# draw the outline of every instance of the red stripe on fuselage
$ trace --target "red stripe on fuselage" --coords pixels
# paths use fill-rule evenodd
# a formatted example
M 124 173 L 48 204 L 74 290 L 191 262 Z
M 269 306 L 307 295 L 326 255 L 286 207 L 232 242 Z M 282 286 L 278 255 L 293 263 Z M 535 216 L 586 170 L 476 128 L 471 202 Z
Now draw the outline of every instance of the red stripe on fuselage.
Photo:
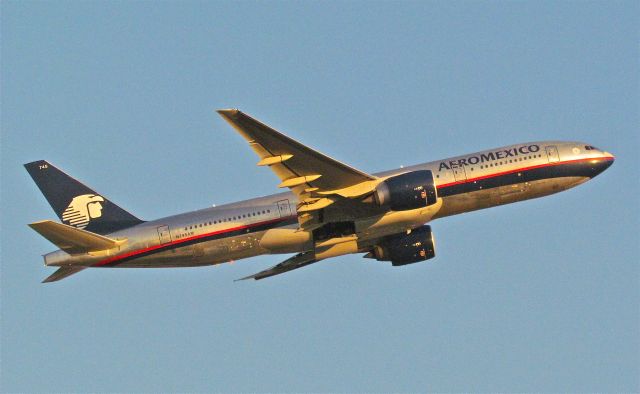
M 190 241 L 208 237 L 240 230 L 253 228 L 258 226 L 272 224 L 284 221 L 292 218 L 296 216 L 291 216 L 246 225 L 238 226 L 220 230 L 197 235 L 175 241 L 170 242 L 132 251 L 103 260 L 91 266 L 98 267 L 113 263 L 123 259 L 159 249 L 174 246 L 179 247 L 180 245 Z
M 465 180 L 461 181 L 457 181 L 439 185 L 435 185 L 438 189 L 456 185 L 463 184 L 484 179 L 491 178 L 514 173 L 540 168 L 547 167 L 555 166 L 580 162 L 591 161 L 595 160 L 600 161 L 609 161 L 615 159 L 612 157 L 598 157 L 596 158 L 589 158 L 555 162 L 536 165 L 506 171 L 489 174 L 473 178 L 469 178 Z

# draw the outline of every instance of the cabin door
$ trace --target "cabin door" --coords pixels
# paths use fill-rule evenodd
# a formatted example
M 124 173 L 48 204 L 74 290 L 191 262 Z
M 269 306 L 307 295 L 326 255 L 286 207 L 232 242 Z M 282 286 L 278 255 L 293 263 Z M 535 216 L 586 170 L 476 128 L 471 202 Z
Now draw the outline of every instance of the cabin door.
M 171 242 L 171 236 L 170 231 L 168 226 L 161 226 L 157 228 L 157 230 L 159 238 L 159 242 L 161 245 L 166 244 Z
M 454 176 L 454 178 L 456 182 L 464 181 L 467 179 L 466 175 L 465 166 L 463 165 L 459 165 L 454 167 L 452 165 L 452 169 Z
M 291 216 L 291 212 L 288 198 L 284 200 L 281 200 L 277 202 L 278 211 L 280 215 L 280 217 L 286 217 Z
M 556 162 L 560 161 L 557 146 L 546 146 L 545 148 L 549 163 Z

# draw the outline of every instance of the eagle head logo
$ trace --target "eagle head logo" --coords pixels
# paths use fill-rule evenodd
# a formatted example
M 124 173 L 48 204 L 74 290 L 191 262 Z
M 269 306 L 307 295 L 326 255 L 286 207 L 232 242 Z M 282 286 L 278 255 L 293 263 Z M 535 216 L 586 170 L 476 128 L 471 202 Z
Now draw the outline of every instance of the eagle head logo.
M 90 194 L 87 194 L 74 197 L 62 215 L 62 220 L 70 225 L 83 230 L 88 225 L 90 220 L 92 219 L 101 217 L 103 208 L 101 202 L 104 202 L 104 198 L 98 195 Z

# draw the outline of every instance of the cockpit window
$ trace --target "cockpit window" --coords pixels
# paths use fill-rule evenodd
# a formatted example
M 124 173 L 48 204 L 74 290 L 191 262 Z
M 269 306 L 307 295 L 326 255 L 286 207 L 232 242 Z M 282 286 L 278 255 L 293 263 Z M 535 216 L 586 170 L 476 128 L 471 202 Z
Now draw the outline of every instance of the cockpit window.
M 597 150 L 599 149 L 595 147 L 590 145 L 586 145 L 584 148 L 586 149 L 584 150 Z

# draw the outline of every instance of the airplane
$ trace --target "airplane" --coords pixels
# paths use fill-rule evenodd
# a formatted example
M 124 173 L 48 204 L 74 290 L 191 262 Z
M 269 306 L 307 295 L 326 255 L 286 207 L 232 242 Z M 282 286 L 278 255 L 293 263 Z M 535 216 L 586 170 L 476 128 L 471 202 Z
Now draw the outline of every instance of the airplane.
M 606 170 L 616 160 L 612 154 L 582 142 L 542 141 L 517 144 L 372 174 L 351 167 L 310 148 L 236 109 L 225 109 L 217 111 L 248 143 L 259 159 L 257 165 L 270 168 L 280 180 L 278 187 L 289 191 L 148 221 L 143 221 L 44 160 L 27 163 L 25 167 L 61 221 L 43 220 L 28 225 L 60 249 L 44 255 L 44 265 L 59 268 L 42 282 L 55 282 L 88 268 L 155 268 L 209 266 L 265 254 L 294 254 L 277 265 L 241 279 L 262 279 L 297 269 L 334 257 L 359 253 L 364 257 L 402 266 L 435 258 L 435 244 L 430 222 L 444 217 L 549 195 L 580 185 Z

